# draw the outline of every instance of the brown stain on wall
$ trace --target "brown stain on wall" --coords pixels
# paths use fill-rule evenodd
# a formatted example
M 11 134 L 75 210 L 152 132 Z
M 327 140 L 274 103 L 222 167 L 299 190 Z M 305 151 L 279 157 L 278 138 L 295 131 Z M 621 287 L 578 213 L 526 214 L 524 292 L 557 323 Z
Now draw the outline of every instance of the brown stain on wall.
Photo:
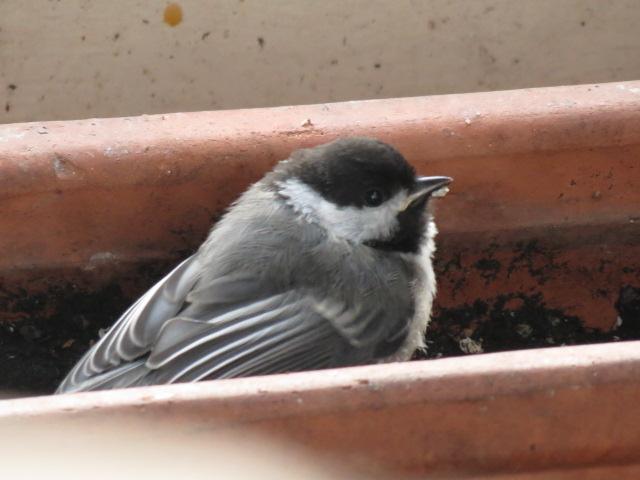
M 179 4 L 175 3 L 171 3 L 165 7 L 163 14 L 163 19 L 166 24 L 172 27 L 179 25 L 183 19 L 183 12 L 182 8 Z

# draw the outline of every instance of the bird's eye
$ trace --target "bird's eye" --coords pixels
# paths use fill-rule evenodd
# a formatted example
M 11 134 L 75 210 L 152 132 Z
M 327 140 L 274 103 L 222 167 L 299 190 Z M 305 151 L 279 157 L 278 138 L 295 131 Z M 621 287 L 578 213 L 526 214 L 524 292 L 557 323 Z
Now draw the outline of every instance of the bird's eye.
M 376 189 L 373 189 L 366 192 L 365 197 L 365 201 L 366 205 L 373 207 L 378 206 L 382 203 L 384 199 L 383 195 L 381 191 Z

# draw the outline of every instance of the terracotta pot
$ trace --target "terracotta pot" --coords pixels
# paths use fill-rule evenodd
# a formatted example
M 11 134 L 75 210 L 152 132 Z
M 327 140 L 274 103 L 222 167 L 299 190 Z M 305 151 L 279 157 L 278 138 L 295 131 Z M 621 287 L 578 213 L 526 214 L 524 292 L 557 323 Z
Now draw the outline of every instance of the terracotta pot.
M 429 334 L 432 355 L 640 337 L 640 167 L 640 82 L 624 83 L 248 110 L 209 112 L 0 126 L 0 318 L 0 387 L 49 391 L 105 325 L 109 325 L 130 301 L 201 242 L 211 224 L 243 189 L 293 150 L 349 135 L 375 136 L 396 146 L 422 174 L 445 174 L 456 178 L 450 194 L 438 205 L 437 218 L 440 229 L 438 261 L 439 289 L 434 325 Z M 283 399 L 295 398 L 296 382 L 320 382 L 300 404 L 288 402 L 281 408 L 297 412 L 296 421 L 270 421 L 258 392 L 232 389 L 254 384 L 239 382 L 176 387 L 175 416 L 194 418 L 219 410 L 220 392 L 230 387 L 242 400 L 219 418 L 237 421 L 240 416 L 299 437 L 301 428 L 318 433 L 313 446 L 348 448 L 400 471 L 417 472 L 469 469 L 501 470 L 506 462 L 524 468 L 630 461 L 639 444 L 634 429 L 625 429 L 639 413 L 629 395 L 638 391 L 636 344 L 570 350 L 550 350 L 493 357 L 387 366 L 259 380 L 276 387 Z M 144 391 L 34 400 L 4 405 L 8 415 L 24 408 L 58 415 L 71 405 L 84 411 L 104 401 L 125 412 L 138 410 L 140 399 L 165 390 Z M 498 377 L 504 396 L 488 421 L 476 398 L 490 399 Z M 372 434 L 387 429 L 396 442 L 407 436 L 402 449 L 390 449 Z M 362 376 L 388 379 L 382 394 L 362 380 Z M 556 398 L 537 387 L 555 384 L 564 393 Z M 573 374 L 581 376 L 588 387 L 571 390 Z M 496 362 L 517 362 L 515 367 L 498 374 Z M 367 424 L 361 444 L 351 432 Z M 414 403 L 404 412 L 401 406 L 405 396 Z M 459 380 L 457 369 L 475 372 Z M 482 385 L 482 393 L 474 397 L 474 381 Z M 563 367 L 545 369 L 549 358 Z M 583 365 L 575 372 L 569 365 L 574 361 Z M 380 397 L 386 413 L 379 413 Z

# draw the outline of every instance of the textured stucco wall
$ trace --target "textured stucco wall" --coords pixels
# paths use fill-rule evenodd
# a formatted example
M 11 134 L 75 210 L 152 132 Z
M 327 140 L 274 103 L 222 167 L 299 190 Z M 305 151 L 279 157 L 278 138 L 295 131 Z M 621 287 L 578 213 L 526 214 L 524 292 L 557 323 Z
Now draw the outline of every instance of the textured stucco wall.
M 131 115 L 135 114 L 293 104 L 608 81 L 640 79 L 640 3 L 636 0 L 233 0 L 174 0 L 181 6 L 182 20 L 172 27 L 163 18 L 168 1 L 97 0 L 1 0 L 0 5 L 0 122 Z

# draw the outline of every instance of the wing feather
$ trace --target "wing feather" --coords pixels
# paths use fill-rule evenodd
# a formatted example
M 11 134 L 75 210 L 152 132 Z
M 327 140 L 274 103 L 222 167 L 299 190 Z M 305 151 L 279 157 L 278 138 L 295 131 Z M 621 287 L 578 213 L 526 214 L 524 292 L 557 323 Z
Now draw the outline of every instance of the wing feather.
M 243 271 L 204 278 L 197 255 L 186 260 L 155 285 L 127 310 L 111 329 L 83 358 L 60 386 L 59 392 L 99 389 L 162 383 L 187 382 L 207 379 L 304 370 L 367 363 L 375 360 L 377 345 L 404 338 L 410 311 L 398 310 L 393 303 L 381 301 L 371 294 L 353 305 L 343 299 L 327 297 L 327 291 L 311 288 L 279 289 L 272 283 Z
M 87 380 L 127 362 L 133 361 L 148 352 L 154 336 L 166 321 L 175 315 L 184 306 L 184 300 L 197 281 L 200 266 L 195 255 L 186 259 L 142 296 L 124 313 L 101 339 L 92 347 L 74 367 L 58 388 L 58 393 L 81 385 Z

